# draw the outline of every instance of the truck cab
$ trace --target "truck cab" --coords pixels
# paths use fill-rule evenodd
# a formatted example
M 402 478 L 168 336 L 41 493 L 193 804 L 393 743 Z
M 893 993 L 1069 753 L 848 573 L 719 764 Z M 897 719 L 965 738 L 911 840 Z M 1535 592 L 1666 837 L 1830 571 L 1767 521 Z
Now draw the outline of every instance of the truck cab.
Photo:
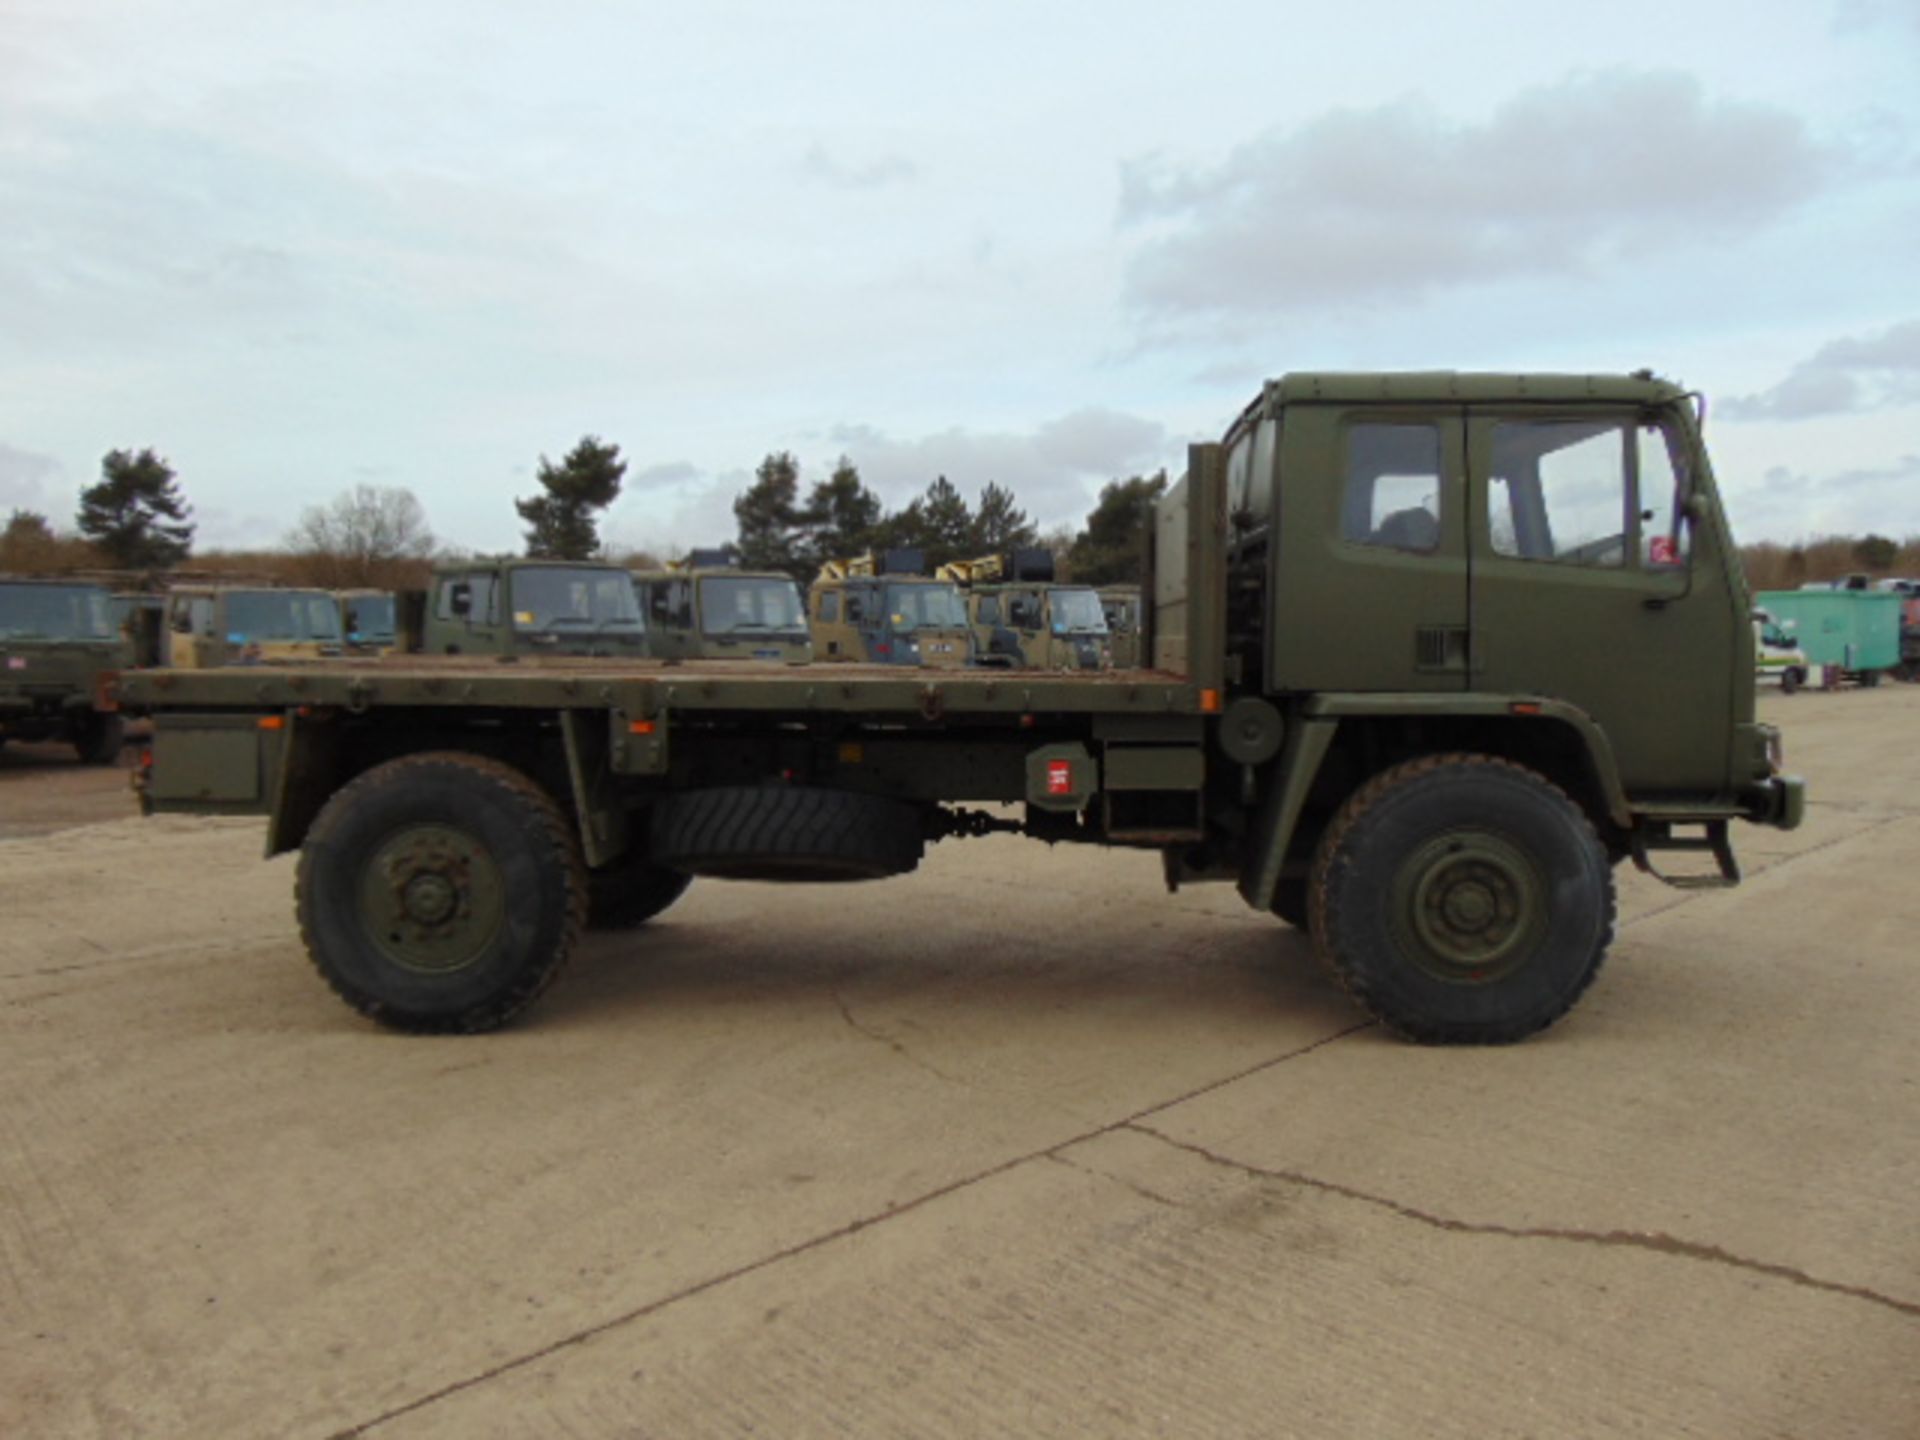
M 804 601 L 796 581 L 782 572 L 739 570 L 720 557 L 694 553 L 707 563 L 631 573 L 635 595 L 646 618 L 651 654 L 664 659 L 745 659 L 776 660 L 796 665 L 809 663 L 814 654 Z
M 962 587 L 979 664 L 1003 668 L 1055 670 L 1104 670 L 1113 668 L 1112 642 L 1101 597 L 1091 586 L 1055 583 L 1052 552 L 1040 549 L 1020 549 L 1007 556 L 991 556 L 943 565 L 938 573 Z
M 925 572 L 923 551 L 905 547 L 825 565 L 809 591 L 809 613 L 816 659 L 952 669 L 970 664 L 976 655 L 965 607 L 957 587 L 949 581 L 929 577 Z
M 421 649 L 430 654 L 549 655 L 637 658 L 649 654 L 647 629 L 628 571 L 610 564 L 539 559 L 455 562 L 435 569 L 427 601 Z
M 1792 694 L 1805 685 L 1809 676 L 1809 663 L 1806 654 L 1791 631 L 1763 606 L 1753 609 L 1753 624 L 1756 652 L 1756 682 L 1777 684 L 1784 694 Z
M 345 639 L 337 603 L 331 592 L 315 589 L 194 584 L 170 589 L 167 602 L 166 666 L 177 669 L 199 669 L 266 662 L 315 661 L 343 655 Z
M 102 586 L 85 582 L 0 576 L 0 744 L 11 738 L 25 741 L 64 740 L 88 763 L 111 763 L 119 754 L 124 732 L 116 701 L 116 674 L 128 663 L 128 648 L 115 622 L 109 592 Z

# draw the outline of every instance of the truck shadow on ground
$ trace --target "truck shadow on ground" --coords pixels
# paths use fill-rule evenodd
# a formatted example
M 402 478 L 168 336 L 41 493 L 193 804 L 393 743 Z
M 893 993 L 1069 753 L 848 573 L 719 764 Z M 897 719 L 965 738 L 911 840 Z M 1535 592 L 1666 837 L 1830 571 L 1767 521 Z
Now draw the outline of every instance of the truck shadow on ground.
M 865 944 L 855 951 L 831 934 L 744 935 L 726 926 L 663 918 L 630 933 L 588 936 L 567 972 L 525 1020 L 535 1026 L 576 1025 L 634 1010 L 725 1013 L 740 1006 L 798 1004 L 881 1006 L 898 1014 L 936 1008 L 946 1020 L 1051 1012 L 1158 1015 L 1180 1023 L 1244 1024 L 1251 1013 L 1347 1020 L 1357 1013 L 1336 982 L 1320 967 L 1305 936 L 1278 923 L 1144 939 L 1122 946 L 1116 934 L 1091 934 L 1071 948 L 1057 940 L 1010 949 L 991 927 L 949 923 L 908 949 Z

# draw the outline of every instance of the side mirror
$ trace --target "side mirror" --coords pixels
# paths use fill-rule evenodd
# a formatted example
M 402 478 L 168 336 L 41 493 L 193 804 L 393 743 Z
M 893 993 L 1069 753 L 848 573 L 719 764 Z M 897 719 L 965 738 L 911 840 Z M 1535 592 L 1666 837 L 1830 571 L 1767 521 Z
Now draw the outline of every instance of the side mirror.
M 457 582 L 451 588 L 449 602 L 449 606 L 453 614 L 464 618 L 470 616 L 472 601 L 471 585 L 466 582 Z

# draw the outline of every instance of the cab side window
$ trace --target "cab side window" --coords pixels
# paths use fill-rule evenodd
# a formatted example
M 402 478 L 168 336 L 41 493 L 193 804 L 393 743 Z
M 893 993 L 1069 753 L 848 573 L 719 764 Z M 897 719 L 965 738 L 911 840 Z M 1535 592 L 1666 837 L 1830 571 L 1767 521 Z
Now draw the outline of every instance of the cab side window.
M 1001 608 L 999 595 L 980 596 L 977 602 L 977 621 L 983 624 L 999 624 Z
M 1502 421 L 1494 426 L 1488 491 L 1489 539 L 1494 553 L 1517 558 L 1620 568 L 1627 563 L 1629 536 L 1633 533 L 1627 447 L 1631 437 L 1622 423 L 1609 421 Z
M 1432 553 L 1438 549 L 1440 535 L 1441 443 L 1438 425 L 1411 423 L 1361 423 L 1349 428 L 1342 510 L 1342 536 L 1347 542 L 1415 553 Z
M 816 611 L 818 619 L 824 623 L 838 623 L 840 612 L 840 592 L 836 590 L 829 590 L 818 593 Z

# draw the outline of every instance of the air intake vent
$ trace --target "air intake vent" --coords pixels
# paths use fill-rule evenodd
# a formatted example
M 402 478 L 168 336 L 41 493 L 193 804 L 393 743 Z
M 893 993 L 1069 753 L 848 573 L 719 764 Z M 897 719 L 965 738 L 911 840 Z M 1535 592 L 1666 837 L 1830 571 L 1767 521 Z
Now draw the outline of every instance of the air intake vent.
M 1446 626 L 1422 626 L 1415 630 L 1415 670 L 1421 672 L 1463 673 L 1468 669 L 1469 633 L 1466 627 Z

